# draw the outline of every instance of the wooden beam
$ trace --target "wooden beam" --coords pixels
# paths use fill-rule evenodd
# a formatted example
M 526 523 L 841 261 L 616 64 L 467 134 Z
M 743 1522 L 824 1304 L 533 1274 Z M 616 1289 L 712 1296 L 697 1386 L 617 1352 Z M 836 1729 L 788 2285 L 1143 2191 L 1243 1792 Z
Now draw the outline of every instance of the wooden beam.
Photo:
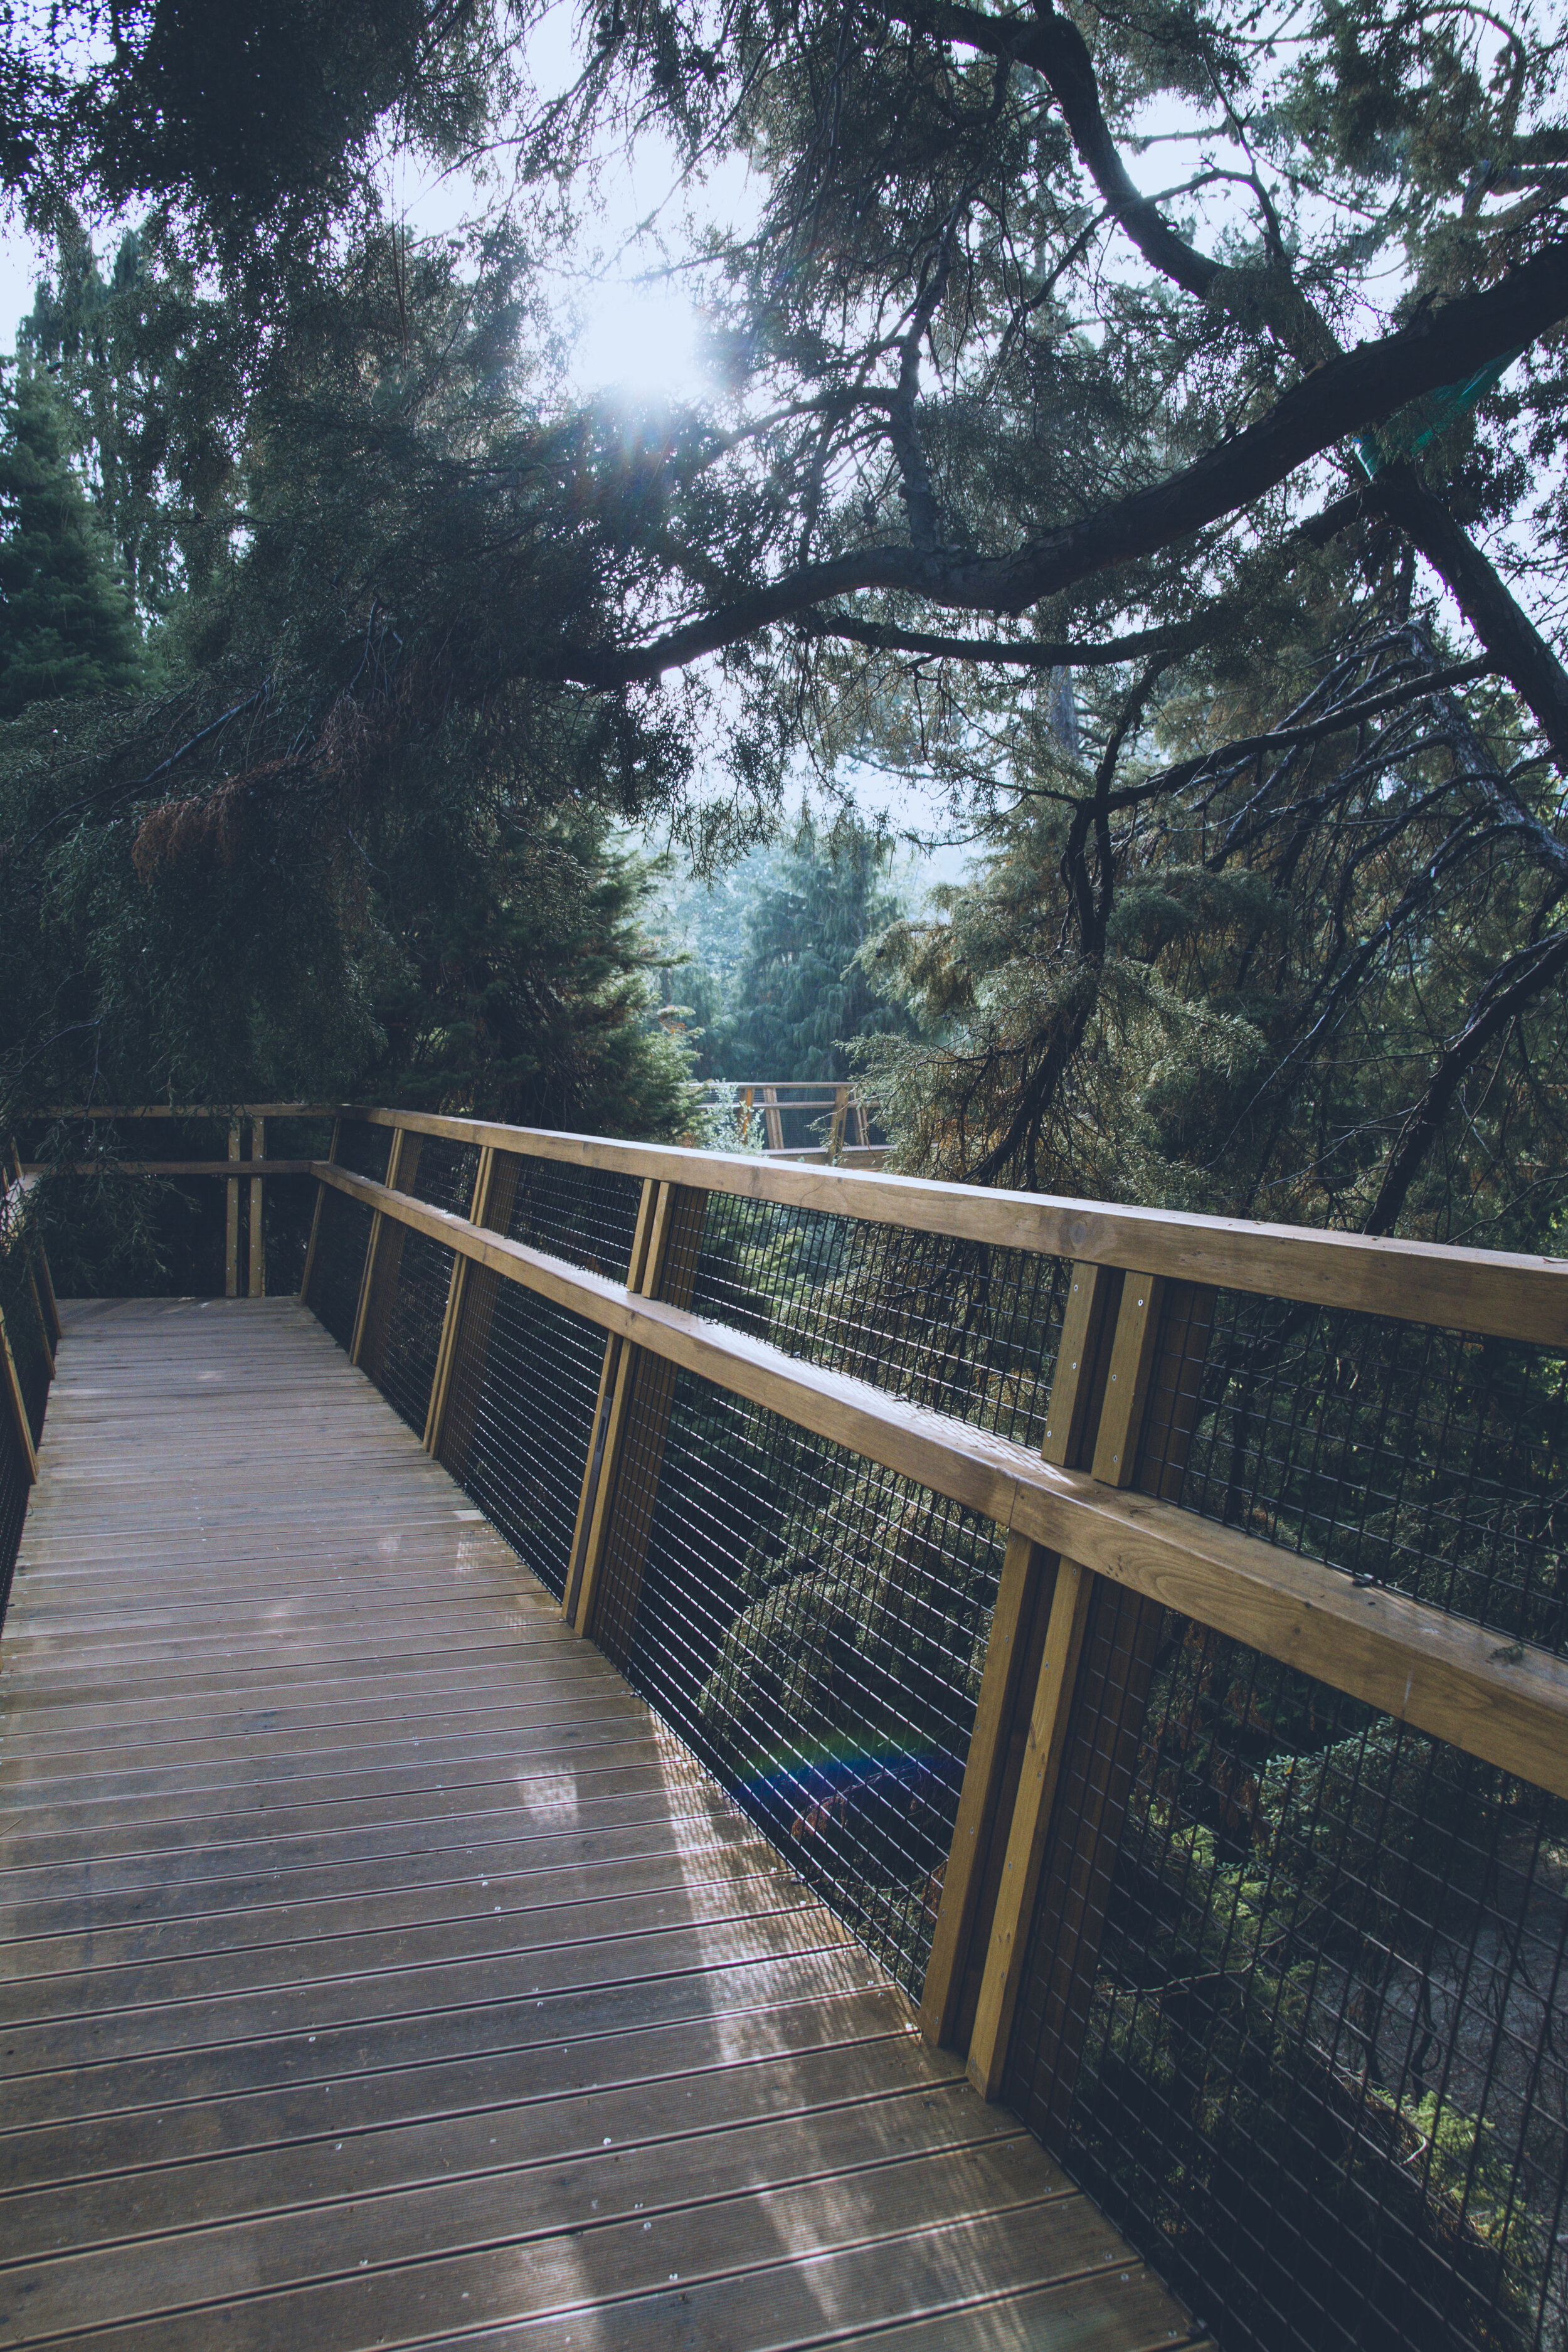
M 402 1215 L 384 1215 L 367 1250 L 364 1291 L 353 1360 L 379 1389 L 383 1380 L 404 1250 L 410 1227 Z M 389 1160 L 387 1184 L 395 1199 L 414 1184 L 424 1141 L 422 1137 L 399 1129 Z
M 116 1176 L 186 1179 L 205 1177 L 234 1182 L 228 1160 L 210 1158 L 197 1160 L 117 1160 L 112 1163 Z M 270 1158 L 245 1163 L 245 1177 L 313 1176 L 321 1162 L 311 1159 Z M 70 1162 L 24 1162 L 23 1172 L 27 1177 L 59 1171 L 88 1175 L 98 1172 L 103 1163 L 91 1160 Z
M 624 1344 L 616 1364 L 605 1449 L 590 1521 L 574 1623 L 621 1662 L 629 1653 L 658 1492 L 678 1368 L 663 1358 Z M 641 1295 L 685 1309 L 692 1295 L 707 1196 L 682 1187 L 661 1183 L 650 1209 L 639 1287 Z
M 1008 1538 L 988 1642 L 981 1687 L 922 1992 L 919 2023 L 927 2041 L 937 2046 L 952 2042 L 957 2022 L 973 1933 L 999 1805 L 1013 1721 L 1025 1664 L 1028 1631 L 1047 1557 L 1028 1537 L 1016 1531 Z
M 35 1226 L 32 1245 L 32 1265 L 40 1288 L 48 1330 L 52 1369 L 53 1352 L 58 1349 L 62 1333 L 62 1326 L 45 1246 L 38 1229 Z M 28 1171 L 25 1169 L 16 1144 L 13 1139 L 12 1158 L 16 1178 L 25 1193 Z
M 388 1213 L 395 1216 L 400 1223 L 406 1223 L 397 1189 L 405 1129 L 395 1127 L 389 1148 L 385 1184 L 371 1186 L 373 1215 L 362 1275 L 350 1354 L 350 1361 L 358 1366 L 363 1351 L 382 1229 Z M 327 1179 L 342 1190 L 345 1171 L 333 1170 Z
M 1089 1571 L 1068 1558 L 1057 1559 L 1042 1664 L 1030 1717 L 1025 1768 L 1009 1829 L 1001 1895 L 998 1900 L 967 2062 L 968 2074 L 984 2098 L 994 2099 L 1000 2085 L 1068 1723 L 1072 1697 L 1093 1585 Z
M 1568 1259 L 1477 1250 L 973 1187 L 865 1171 L 601 1139 L 359 1106 L 346 1107 L 355 1118 L 500 1148 L 571 1165 L 619 1170 L 624 1173 L 1052 1255 L 1277 1297 L 1568 1348 Z
M 476 1429 L 500 1282 L 494 1272 L 470 1265 L 463 1285 L 455 1335 L 447 1401 L 437 1441 L 437 1457 L 459 1482 L 467 1474 Z M 523 1164 L 516 1154 L 495 1147 L 482 1214 L 471 1222 L 493 1234 L 504 1234 L 511 1221 Z
M 226 1251 L 225 1267 L 226 1297 L 233 1299 L 238 1294 L 239 1183 L 231 1178 L 226 1188 Z M 227 1160 L 232 1163 L 239 1160 L 241 1132 L 239 1120 L 231 1120 L 228 1131 Z
M 36 1483 L 38 1470 L 37 1454 L 4 1316 L 0 1312 L 0 1385 L 5 1386 L 8 1408 L 20 1441 L 25 1472 L 29 1485 Z
M 258 1298 L 266 1295 L 266 1260 L 264 1207 L 264 1181 L 260 1176 L 253 1174 L 249 1186 L 247 1296 Z M 250 1157 L 253 1163 L 265 1162 L 266 1120 L 258 1117 L 251 1121 Z
M 1042 1590 L 1055 1575 L 1056 1561 L 1030 1538 L 1016 1531 L 1009 1539 L 988 1640 L 980 1695 L 922 1995 L 921 2023 L 927 2039 L 938 2045 L 964 2042 L 962 2020 L 979 1994 L 980 1974 L 1005 1886 L 1003 1864 L 1010 1822 L 1025 1769 L 1028 1712 L 1043 1649 Z M 1042 1457 L 1067 1465 L 1080 1459 L 1103 1387 L 1108 1326 L 1120 1286 L 1116 1275 L 1085 1264 L 1071 1267 L 1047 1415 Z
M 25 1125 L 43 1120 L 76 1120 L 92 1122 L 123 1118 L 136 1120 L 164 1118 L 192 1119 L 209 1118 L 328 1118 L 336 1116 L 342 1107 L 331 1103 L 272 1102 L 264 1104 L 173 1106 L 163 1104 L 134 1106 L 121 1105 L 47 1107 L 23 1121 Z
M 301 1304 L 307 1304 L 316 1258 L 326 1186 L 318 1181 L 299 1297 Z M 341 1118 L 334 1118 L 327 1158 L 329 1162 L 336 1162 L 340 1141 L 342 1123 Z
M 627 1342 L 612 1333 L 606 1339 L 562 1603 L 563 1616 L 579 1634 L 584 1633 L 604 1547 L 608 1499 L 617 1470 L 633 1357 Z M 628 1261 L 626 1286 L 629 1292 L 646 1294 L 649 1256 L 662 1190 L 653 1180 L 644 1180 Z
M 1108 1487 L 1084 1473 L 1052 1465 L 1006 1439 L 891 1396 L 847 1376 L 791 1357 L 760 1340 L 514 1243 L 322 1162 L 333 1187 L 392 1214 L 642 1349 L 952 1498 L 1092 1570 L 1552 1792 L 1568 1796 L 1568 1663 L 1533 1646 L 1500 1644 L 1496 1634 L 1386 1588 L 1356 1586 L 1351 1578 L 1238 1529 L 1197 1517 L 1159 1496 Z
M 1063 1984 L 1060 1956 L 1050 1964 L 1054 1990 L 1067 2006 L 1093 1984 L 1106 1917 L 1108 1890 L 1068 1864 L 1063 1852 L 1125 1820 L 1162 1610 L 1156 1601 L 1124 1593 L 1066 1559 L 1060 1561 L 1029 1736 L 1037 1775 L 1024 1774 L 1011 1824 L 1006 1867 L 968 2054 L 970 2077 L 988 2100 L 1002 2090 L 1013 2022 L 1049 1845 L 1058 1853 L 1052 1901 L 1073 1911 L 1073 1934 L 1064 1940 L 1068 1983 Z M 1197 1393 L 1212 1318 L 1213 1294 L 1161 1283 L 1131 1270 L 1121 1276 L 1096 1409 L 1081 1440 L 1099 1482 L 1160 1494 L 1175 1470 L 1174 1500 L 1192 1422 L 1183 1406 Z M 1079 1688 L 1085 1636 L 1110 1613 L 1127 1637 L 1110 1647 L 1118 1670 L 1106 1697 L 1115 1706 L 1115 1736 L 1107 1742 L 1102 1706 L 1089 1709 Z M 1061 1821 L 1052 1821 L 1056 1795 L 1069 1754 L 1079 1798 Z M 1150 1424 L 1158 1424 L 1158 1442 L 1151 1453 Z M 1157 1411 L 1150 1411 L 1157 1367 Z
M 1114 1487 L 1131 1486 L 1159 1329 L 1164 1286 L 1157 1276 L 1130 1271 L 1124 1276 L 1103 1401 L 1097 1427 L 1092 1465 L 1094 1477 Z
M 468 1261 L 462 1255 L 455 1253 L 423 1440 L 425 1450 L 434 1456 L 437 1452 L 449 1390 Z M 493 1146 L 483 1146 L 480 1150 L 469 1210 L 470 1223 L 483 1224 L 496 1157 Z

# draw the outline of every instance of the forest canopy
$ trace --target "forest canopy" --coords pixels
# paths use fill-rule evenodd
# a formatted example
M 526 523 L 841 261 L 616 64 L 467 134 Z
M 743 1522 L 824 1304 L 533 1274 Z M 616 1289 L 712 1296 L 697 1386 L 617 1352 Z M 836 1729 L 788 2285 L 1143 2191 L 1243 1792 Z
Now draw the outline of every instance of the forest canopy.
M 46 376 L 93 508 L 100 635 L 59 698 L 19 709 L 4 763 L 9 1084 L 21 1096 L 365 1083 L 624 1130 L 679 1123 L 679 1041 L 664 1035 L 608 827 L 665 828 L 707 866 L 773 827 L 803 772 L 831 786 L 878 764 L 943 803 L 982 852 L 967 885 L 884 926 L 822 985 L 891 1008 L 857 1048 L 887 1102 L 905 1165 L 975 1178 L 1539 1246 L 1561 1214 L 1568 677 L 1563 668 L 1568 150 L 1561 21 L 1535 6 L 971 7 L 948 0 L 690 0 L 580 12 L 565 86 L 537 86 L 540 11 L 250 8 L 145 6 L 5 16 L 0 172 L 58 259 L 21 341 L 8 446 Z M 584 402 L 563 370 L 556 292 L 582 250 L 596 174 L 626 148 L 672 157 L 685 215 L 668 265 L 703 309 L 713 376 L 690 404 Z M 468 175 L 471 226 L 416 235 L 392 200 L 397 154 Z M 738 221 L 703 191 L 742 164 L 755 201 Z M 134 676 L 109 657 L 115 596 L 140 639 Z M 580 877 L 564 896 L 531 888 L 550 856 Z M 111 255 L 92 224 L 134 221 Z

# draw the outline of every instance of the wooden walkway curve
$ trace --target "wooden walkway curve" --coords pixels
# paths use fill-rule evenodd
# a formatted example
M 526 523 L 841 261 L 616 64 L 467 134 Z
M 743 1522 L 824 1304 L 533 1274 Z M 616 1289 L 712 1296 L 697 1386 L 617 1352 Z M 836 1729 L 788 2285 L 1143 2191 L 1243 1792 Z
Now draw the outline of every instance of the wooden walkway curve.
M 553 1603 L 310 1317 L 290 1301 L 70 1304 L 0 1665 L 0 2346 L 110 2345 L 151 2352 L 330 2352 L 371 2346 L 777 2347 L 873 2341 L 886 2352 L 1021 2346 L 1123 2352 L 1189 2343 L 1184 2316 L 1021 2129 L 918 2040 L 903 2000 L 596 1652 L 569 1635 Z

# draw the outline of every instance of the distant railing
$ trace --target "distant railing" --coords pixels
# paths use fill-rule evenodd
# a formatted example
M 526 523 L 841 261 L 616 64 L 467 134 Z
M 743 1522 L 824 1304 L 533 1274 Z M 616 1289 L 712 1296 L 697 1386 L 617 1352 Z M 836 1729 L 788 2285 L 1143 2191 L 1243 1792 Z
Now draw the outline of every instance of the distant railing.
M 872 1137 L 878 1107 L 874 1096 L 858 1082 L 833 1081 L 740 1080 L 712 1082 L 703 1090 L 706 1108 L 728 1112 L 734 1119 L 741 1149 L 752 1148 L 753 1134 L 762 1137 L 761 1149 L 767 1154 L 809 1163 L 818 1161 L 845 1166 L 879 1166 L 887 1154 L 886 1141 Z
M 375 1108 L 345 1108 L 319 1180 L 301 1288 L 306 1302 L 541 1578 L 907 1988 L 930 2039 L 959 2048 L 984 2095 L 1007 2098 L 1212 2327 L 1221 2346 L 1310 2352 L 1376 2341 L 1526 2352 L 1563 2330 L 1568 2127 L 1568 1263 L 992 1192 L 763 1157 L 629 1144 Z

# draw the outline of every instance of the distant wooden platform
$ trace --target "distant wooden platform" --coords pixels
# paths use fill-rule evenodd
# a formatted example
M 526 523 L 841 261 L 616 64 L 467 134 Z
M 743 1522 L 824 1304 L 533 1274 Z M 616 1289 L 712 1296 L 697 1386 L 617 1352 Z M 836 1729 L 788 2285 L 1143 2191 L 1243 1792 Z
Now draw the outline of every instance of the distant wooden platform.
M 920 2042 L 902 1999 L 601 1656 L 564 1630 L 555 1605 L 313 1319 L 290 1300 L 70 1303 L 0 1663 L 0 2345 L 107 2344 L 150 2352 L 307 2352 L 426 2344 L 731 2351 L 872 2341 L 885 2352 L 1015 2347 L 1130 2352 L 1189 2343 L 1184 2315 L 1017 2125 Z

